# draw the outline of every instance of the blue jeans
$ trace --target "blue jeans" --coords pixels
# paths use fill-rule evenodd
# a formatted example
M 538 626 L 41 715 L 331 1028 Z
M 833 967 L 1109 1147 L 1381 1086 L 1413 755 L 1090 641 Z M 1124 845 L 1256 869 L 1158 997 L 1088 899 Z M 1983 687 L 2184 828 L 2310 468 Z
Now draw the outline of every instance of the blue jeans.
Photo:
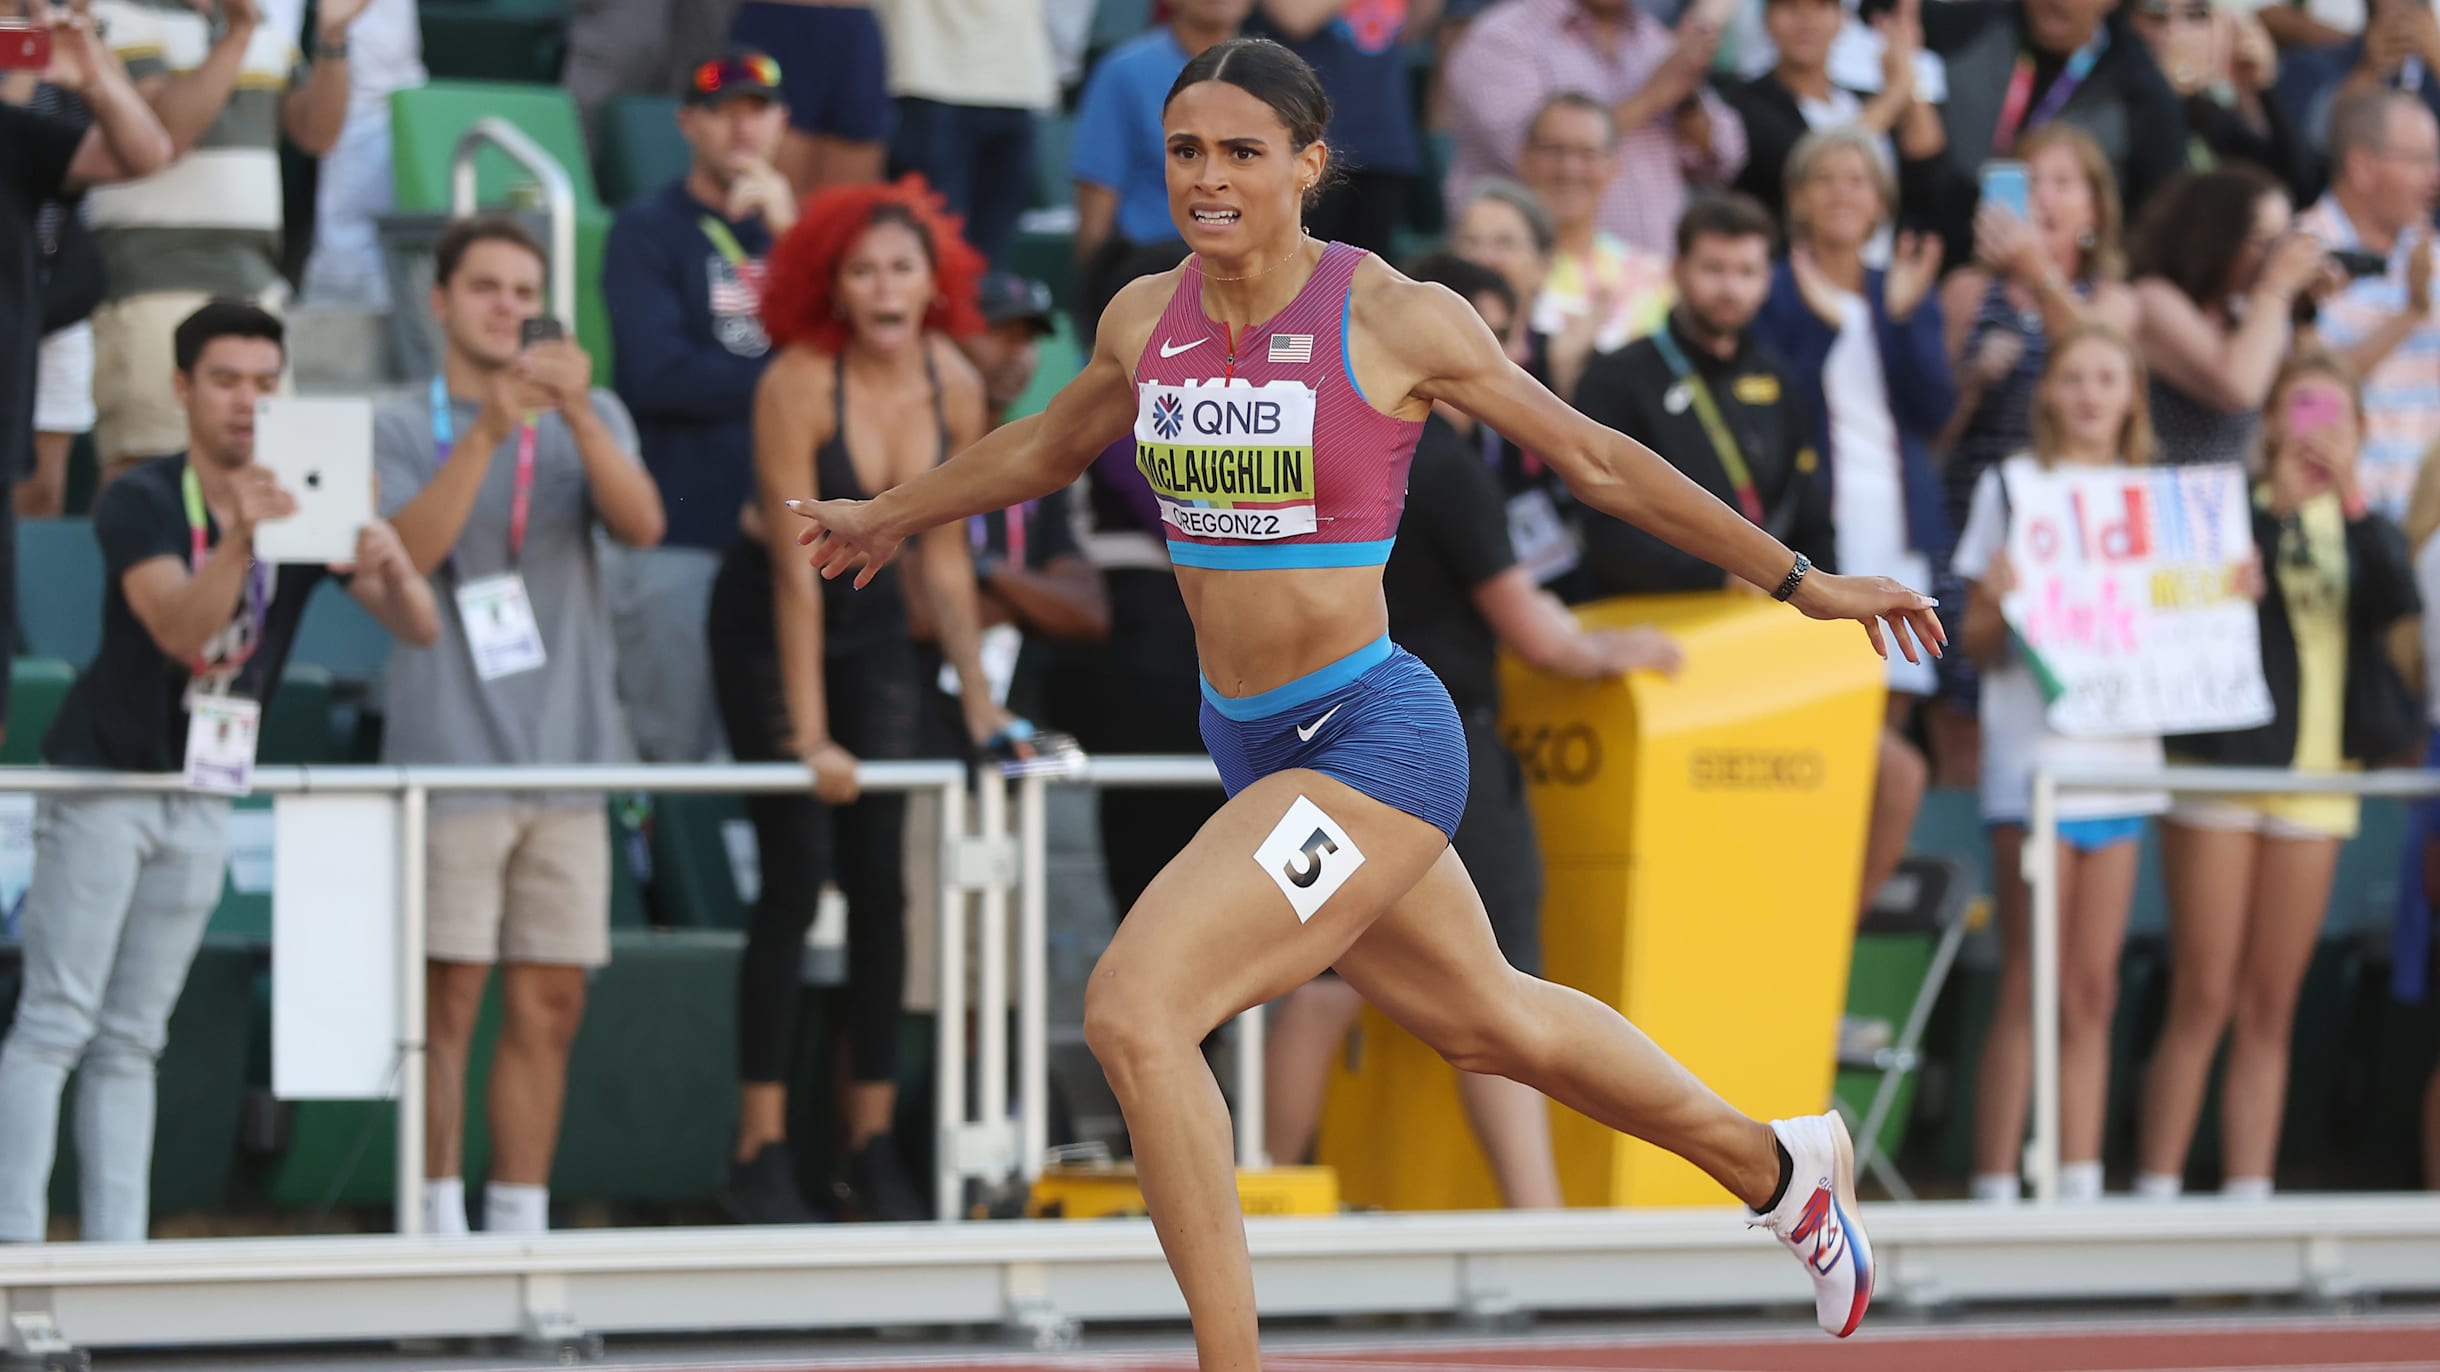
M 964 217 L 966 240 L 996 268 L 1006 268 L 1019 220 L 1029 201 L 1033 170 L 1035 113 L 1026 109 L 954 105 L 907 96 L 896 101 L 896 126 L 889 149 L 892 176 L 918 171 L 946 200 L 951 211 Z
M 24 985 L 12 1028 L 0 1048 L 0 1241 L 43 1241 L 61 1098 L 71 1072 L 79 1077 L 76 1122 L 83 1238 L 92 1241 L 138 1241 L 147 1237 L 157 1061 L 166 1041 L 166 1027 L 223 886 L 229 848 L 227 800 L 183 795 L 45 796 L 37 804 L 35 865 L 23 912 Z

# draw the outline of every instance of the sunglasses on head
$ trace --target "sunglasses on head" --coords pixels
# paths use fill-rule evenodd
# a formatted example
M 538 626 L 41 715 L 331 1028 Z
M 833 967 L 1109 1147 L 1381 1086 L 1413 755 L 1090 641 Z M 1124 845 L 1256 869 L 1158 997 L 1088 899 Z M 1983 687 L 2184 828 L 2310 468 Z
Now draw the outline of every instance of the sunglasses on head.
M 2213 16 L 2213 5 L 2207 0 L 2187 0 L 2187 3 L 2145 3 L 2140 10 L 2146 17 L 2163 21 L 2181 21 L 2200 24 L 2209 23 Z
M 697 68 L 693 80 L 696 91 L 706 96 L 715 95 L 733 86 L 778 87 L 780 80 L 780 71 L 776 62 L 765 56 L 756 55 L 742 58 L 722 58 L 706 62 Z

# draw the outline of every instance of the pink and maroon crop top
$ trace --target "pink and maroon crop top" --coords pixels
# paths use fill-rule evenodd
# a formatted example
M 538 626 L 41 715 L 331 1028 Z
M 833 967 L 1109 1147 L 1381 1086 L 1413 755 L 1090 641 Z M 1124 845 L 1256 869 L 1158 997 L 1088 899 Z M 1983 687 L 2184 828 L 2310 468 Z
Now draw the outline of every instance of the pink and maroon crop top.
M 1203 313 L 1200 267 L 1191 261 L 1137 364 L 1136 462 L 1157 498 L 1175 564 L 1222 569 L 1380 565 L 1388 559 L 1405 500 L 1409 466 L 1423 424 L 1386 415 L 1370 405 L 1355 382 L 1346 351 L 1353 274 L 1368 253 L 1357 247 L 1330 242 L 1302 291 L 1271 320 L 1234 336 Z

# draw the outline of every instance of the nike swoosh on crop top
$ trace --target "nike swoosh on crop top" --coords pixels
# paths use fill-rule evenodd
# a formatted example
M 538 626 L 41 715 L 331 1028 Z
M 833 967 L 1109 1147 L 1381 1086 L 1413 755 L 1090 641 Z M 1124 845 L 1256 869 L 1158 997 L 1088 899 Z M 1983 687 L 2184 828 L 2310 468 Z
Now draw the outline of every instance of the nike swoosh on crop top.
M 1372 566 L 1386 562 L 1402 515 L 1411 458 L 1424 424 L 1381 413 L 1363 396 L 1347 359 L 1351 280 L 1367 251 L 1332 241 L 1297 296 L 1271 320 L 1235 335 L 1203 312 L 1200 264 L 1191 260 L 1135 367 L 1138 407 L 1134 431 L 1137 466 L 1157 497 L 1172 560 L 1180 565 L 1225 569 Z

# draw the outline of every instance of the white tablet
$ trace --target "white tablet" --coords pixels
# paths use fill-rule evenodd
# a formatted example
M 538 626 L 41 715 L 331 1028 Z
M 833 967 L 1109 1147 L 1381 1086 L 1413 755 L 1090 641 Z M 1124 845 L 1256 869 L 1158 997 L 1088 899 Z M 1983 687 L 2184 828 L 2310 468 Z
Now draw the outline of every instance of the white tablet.
M 298 503 L 294 516 L 265 524 L 255 533 L 255 556 L 264 562 L 320 564 L 352 562 L 361 527 L 375 518 L 372 405 L 366 399 L 277 396 L 258 401 L 254 457 Z

